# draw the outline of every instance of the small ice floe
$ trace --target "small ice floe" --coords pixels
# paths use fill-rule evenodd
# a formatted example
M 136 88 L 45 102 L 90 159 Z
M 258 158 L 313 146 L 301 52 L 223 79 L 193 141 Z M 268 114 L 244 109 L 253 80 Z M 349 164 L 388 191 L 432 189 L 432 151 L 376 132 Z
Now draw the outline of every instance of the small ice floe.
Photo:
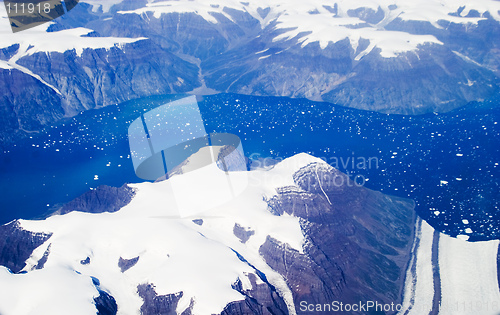
M 463 224 L 469 224 L 469 221 L 466 219 L 464 219 L 462 220 Z
M 448 183 L 448 181 L 442 180 L 440 180 L 440 186 L 447 185 Z
M 437 217 L 440 213 L 440 211 L 434 211 L 434 213 Z
M 465 231 L 467 234 L 472 234 L 473 232 L 471 228 L 466 228 Z
M 461 157 L 464 155 L 460 153 L 457 153 L 456 155 L 457 157 Z
M 99 180 L 98 175 L 94 175 L 94 180 L 98 180 L 98 178 Z
M 462 178 L 456 178 L 457 181 L 462 181 Z

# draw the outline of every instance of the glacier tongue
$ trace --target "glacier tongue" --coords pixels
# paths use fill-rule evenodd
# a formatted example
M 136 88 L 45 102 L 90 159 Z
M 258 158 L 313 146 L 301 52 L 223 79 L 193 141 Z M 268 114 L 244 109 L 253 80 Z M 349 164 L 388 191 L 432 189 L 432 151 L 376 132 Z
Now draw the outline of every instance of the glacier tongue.
M 500 294 L 497 273 L 497 254 L 499 246 L 499 240 L 471 243 L 445 235 L 441 235 L 439 243 L 439 263 L 441 278 L 441 291 L 442 291 L 440 315 L 484 314 L 485 315 L 498 315 L 500 311 Z
M 404 296 L 403 310 L 399 314 L 417 315 L 422 314 L 457 315 L 481 314 L 488 315 L 495 315 L 500 313 L 500 295 L 497 268 L 497 256 L 500 240 L 495 240 L 483 242 L 468 242 L 458 238 L 453 238 L 444 234 L 438 233 L 423 220 L 418 228 L 416 247 L 414 251 L 412 261 L 409 265 Z M 437 257 L 437 261 L 432 257 Z

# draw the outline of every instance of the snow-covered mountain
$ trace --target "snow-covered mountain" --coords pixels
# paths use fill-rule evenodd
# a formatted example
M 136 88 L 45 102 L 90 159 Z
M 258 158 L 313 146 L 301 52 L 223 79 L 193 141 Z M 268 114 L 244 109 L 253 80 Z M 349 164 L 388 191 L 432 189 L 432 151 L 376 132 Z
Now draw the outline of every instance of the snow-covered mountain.
M 296 314 L 309 313 L 304 308 L 337 301 L 347 304 L 374 301 L 384 305 L 400 304 L 412 314 L 437 314 L 436 303 L 450 303 L 459 298 L 469 303 L 488 302 L 492 311 L 480 314 L 493 314 L 500 299 L 496 277 L 498 241 L 470 243 L 444 236 L 437 242 L 438 235 L 426 223 L 416 219 L 411 201 L 378 193 L 355 185 L 344 175 L 317 158 L 302 153 L 276 164 L 273 168 L 234 173 L 232 177 L 245 176 L 250 184 L 242 194 L 225 204 L 191 217 L 180 217 L 170 183 L 178 174 L 165 181 L 130 185 L 115 189 L 104 187 L 89 192 L 65 206 L 61 213 L 39 221 L 19 220 L 0 227 L 0 315 L 47 314 Z M 195 191 L 187 184 L 181 193 L 201 201 L 211 196 L 210 191 Z M 366 314 L 366 311 L 349 311 L 344 314 Z M 466 311 L 457 311 L 452 314 L 470 314 Z M 211 176 L 222 176 L 219 171 Z
M 1 261 L 5 267 L 0 267 L 0 313 L 4 315 L 15 314 L 94 314 L 100 297 L 104 295 L 114 298 L 119 314 L 157 314 L 154 309 L 163 308 L 162 314 L 268 314 L 295 314 L 300 300 L 323 301 L 335 297 L 351 300 L 357 296 L 372 296 L 383 301 L 400 300 L 405 264 L 395 257 L 408 258 L 412 240 L 413 210 L 412 202 L 349 186 L 329 187 L 324 181 L 329 175 L 346 177 L 317 159 L 307 155 L 298 155 L 280 163 L 270 170 L 257 170 L 250 172 L 237 172 L 232 176 L 249 176 L 251 184 L 243 194 L 226 204 L 191 218 L 180 218 L 174 200 L 180 196 L 177 188 L 175 199 L 169 183 L 177 177 L 165 181 L 124 186 L 118 194 L 131 201 L 118 211 L 95 214 L 76 212 L 53 216 L 41 221 L 18 220 L 2 227 L 3 242 Z M 101 188 L 101 199 L 84 196 L 71 205 L 77 209 L 83 199 L 89 210 L 99 206 L 107 189 Z M 370 218 L 374 211 L 381 211 L 385 219 L 394 220 L 394 229 L 387 229 L 382 222 Z M 194 191 L 187 185 L 182 193 L 202 201 L 211 191 Z M 364 281 L 359 272 L 368 272 L 374 268 L 382 272 L 368 276 L 375 282 L 371 286 L 361 287 Z M 21 242 L 25 250 L 30 252 L 16 253 Z M 377 266 L 374 261 L 382 261 L 386 266 Z M 216 172 L 211 176 L 222 176 Z
M 415 1 L 335 1 L 317 0 L 308 2 L 259 0 L 244 2 L 229 0 L 191 1 L 92 1 L 82 1 L 71 11 L 50 23 L 15 34 L 11 33 L 4 7 L 0 5 L 0 71 L 1 75 L 0 94 L 5 101 L 0 108 L 3 130 L 35 130 L 41 126 L 86 109 L 112 104 L 134 98 L 152 95 L 189 92 L 201 94 L 220 92 L 298 97 L 327 101 L 351 107 L 393 113 L 417 114 L 434 111 L 445 111 L 462 106 L 470 101 L 486 99 L 499 90 L 499 67 L 500 5 L 498 1 L 484 0 L 471 2 L 423 0 Z

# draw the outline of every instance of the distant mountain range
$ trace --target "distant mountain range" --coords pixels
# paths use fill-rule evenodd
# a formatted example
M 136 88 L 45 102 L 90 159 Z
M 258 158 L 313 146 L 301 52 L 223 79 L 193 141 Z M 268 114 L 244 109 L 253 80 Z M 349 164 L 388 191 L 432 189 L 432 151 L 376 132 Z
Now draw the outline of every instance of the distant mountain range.
M 79 3 L 73 10 L 52 22 L 15 34 L 11 32 L 4 6 L 0 6 L 0 99 L 0 125 L 3 139 L 16 130 L 34 131 L 61 118 L 89 109 L 122 102 L 130 99 L 159 94 L 182 93 L 208 94 L 222 92 L 257 95 L 284 96 L 322 100 L 350 107 L 389 113 L 412 114 L 447 111 L 462 106 L 468 102 L 486 99 L 499 91 L 500 41 L 500 2 L 489 0 L 471 2 L 459 1 L 409 0 L 394 2 L 384 0 L 372 1 L 248 1 L 219 0 L 203 1 L 101 1 L 87 0 Z

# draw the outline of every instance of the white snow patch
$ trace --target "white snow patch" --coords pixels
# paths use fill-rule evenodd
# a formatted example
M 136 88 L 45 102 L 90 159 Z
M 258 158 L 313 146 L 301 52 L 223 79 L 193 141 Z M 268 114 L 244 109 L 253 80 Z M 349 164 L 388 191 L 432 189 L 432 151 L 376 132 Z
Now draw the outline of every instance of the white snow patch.
M 10 29 L 6 30 L 0 30 L 1 37 L 0 48 L 6 48 L 16 44 L 20 45 L 18 53 L 9 61 L 14 62 L 25 56 L 31 55 L 38 52 L 47 52 L 45 53 L 56 52 L 63 53 L 70 50 L 75 50 L 77 56 L 81 56 L 84 49 L 105 49 L 109 50 L 113 47 L 120 47 L 124 44 L 132 43 L 146 38 L 130 38 L 108 37 L 84 37 L 93 31 L 93 30 L 80 27 L 72 29 L 68 29 L 55 32 L 46 32 L 49 24 L 45 24 L 20 32 L 13 34 Z
M 109 10 L 113 5 L 118 4 L 124 1 L 125 0 L 82 0 L 79 2 L 90 4 L 92 7 L 92 12 L 97 12 L 100 8 L 104 12 L 109 12 Z
M 92 299 L 100 295 L 99 294 L 90 277 L 78 274 L 73 270 L 64 266 L 56 267 L 47 267 L 40 270 L 35 270 L 25 274 L 11 274 L 7 268 L 0 266 L 0 314 L 7 315 L 64 314 L 85 315 L 98 313 Z
M 62 95 L 60 91 L 54 86 L 50 84 L 44 80 L 38 75 L 34 73 L 30 70 L 23 66 L 19 65 L 14 62 L 9 61 L 5 63 L 8 65 L 6 66 L 10 66 L 11 69 L 15 69 L 33 77 L 45 85 L 54 90 L 57 94 Z M 55 150 L 58 151 L 58 149 Z
M 0 60 L 0 68 L 9 70 L 13 68 L 11 65 L 10 65 L 5 61 L 4 60 Z

